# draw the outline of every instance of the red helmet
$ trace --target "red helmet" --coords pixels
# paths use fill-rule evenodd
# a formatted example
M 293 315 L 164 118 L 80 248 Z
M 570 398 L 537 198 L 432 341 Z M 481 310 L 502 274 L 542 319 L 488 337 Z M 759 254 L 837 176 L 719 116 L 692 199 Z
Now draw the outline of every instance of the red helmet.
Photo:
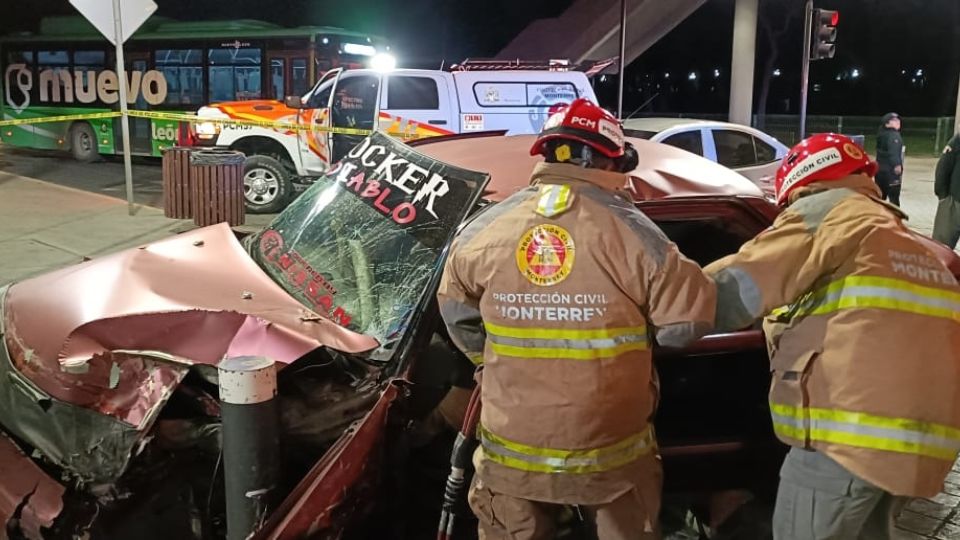
M 585 98 L 578 98 L 569 105 L 560 109 L 549 117 L 530 151 L 530 155 L 542 155 L 544 151 L 544 143 L 553 139 L 568 139 L 580 142 L 589 146 L 608 158 L 615 159 L 624 155 L 624 135 L 619 121 L 611 114 Z
M 790 193 L 798 188 L 815 182 L 837 180 L 858 172 L 862 172 L 872 177 L 877 173 L 877 164 L 869 158 L 865 151 L 847 136 L 831 133 L 814 135 L 802 141 L 789 150 L 776 174 L 775 189 L 778 204 L 783 205 L 787 203 Z

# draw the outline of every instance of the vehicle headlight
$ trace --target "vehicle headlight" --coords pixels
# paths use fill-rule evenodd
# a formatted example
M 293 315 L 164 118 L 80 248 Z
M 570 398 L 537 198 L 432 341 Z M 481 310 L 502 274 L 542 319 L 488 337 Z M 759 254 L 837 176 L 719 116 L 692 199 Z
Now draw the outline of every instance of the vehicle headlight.
M 196 125 L 195 131 L 199 138 L 209 139 L 218 135 L 221 130 L 221 125 L 217 123 L 207 121 L 205 122 L 201 122 Z
M 371 58 L 370 65 L 373 70 L 384 72 L 393 70 L 396 66 L 396 59 L 393 55 L 385 53 L 379 53 Z

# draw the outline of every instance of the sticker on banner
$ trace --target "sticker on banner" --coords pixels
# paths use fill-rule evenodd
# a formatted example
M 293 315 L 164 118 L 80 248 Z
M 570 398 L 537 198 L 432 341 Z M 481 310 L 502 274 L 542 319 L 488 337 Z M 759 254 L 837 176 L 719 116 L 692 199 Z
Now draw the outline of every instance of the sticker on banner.
M 845 143 L 843 147 L 844 150 L 847 155 L 856 160 L 859 160 L 863 158 L 863 152 L 855 145 L 851 143 Z
M 462 131 L 466 132 L 471 131 L 484 131 L 484 114 L 462 114 Z
M 575 257 L 575 247 L 573 239 L 567 230 L 556 225 L 548 224 L 541 224 L 528 230 L 521 238 L 516 251 L 516 259 L 519 271 L 530 282 L 539 286 L 551 286 L 562 282 L 571 272 Z
M 843 160 L 839 151 L 835 148 L 827 148 L 827 149 L 811 154 L 801 161 L 797 163 L 793 170 L 786 179 L 780 189 L 780 193 L 784 192 L 796 183 L 814 173 L 839 163 Z

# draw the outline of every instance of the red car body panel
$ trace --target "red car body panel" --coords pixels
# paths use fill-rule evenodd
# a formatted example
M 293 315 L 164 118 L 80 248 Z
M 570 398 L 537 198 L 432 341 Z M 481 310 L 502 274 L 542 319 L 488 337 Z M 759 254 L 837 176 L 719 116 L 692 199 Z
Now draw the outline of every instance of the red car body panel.
M 358 484 L 371 469 L 372 455 L 383 441 L 387 415 L 391 406 L 403 390 L 396 384 L 389 384 L 381 395 L 373 409 L 333 446 L 288 496 L 282 506 L 275 511 L 255 539 L 286 540 L 310 537 L 314 534 L 335 525 L 335 516 L 348 491 Z
M 263 355 L 285 365 L 323 344 L 348 353 L 360 353 L 377 347 L 375 339 L 350 331 L 307 309 L 268 277 L 247 254 L 225 223 L 121 252 L 20 282 L 9 288 L 5 307 L 7 344 L 16 367 L 39 388 L 59 400 L 94 409 L 142 429 L 191 363 L 215 365 L 226 356 Z
M 641 139 L 628 138 L 640 155 L 639 166 L 630 173 L 631 181 L 629 186 L 636 201 L 695 196 L 726 196 L 763 197 L 761 190 L 743 176 L 718 164 L 677 148 Z M 418 151 L 441 161 L 467 169 L 486 172 L 492 175 L 483 198 L 496 202 L 527 186 L 533 169 L 543 158 L 539 156 L 530 156 L 528 151 L 536 138 L 535 134 L 504 137 L 434 138 L 417 145 Z
M 51 478 L 27 456 L 20 449 L 9 437 L 0 432 L 0 476 L 3 488 L 0 492 L 0 524 L 6 524 L 12 519 L 19 520 L 19 528 L 29 540 L 38 540 L 42 538 L 42 529 L 50 527 L 55 519 L 63 509 L 62 497 L 65 491 L 63 486 Z M 5 530 L 0 530 L 0 538 L 8 538 Z

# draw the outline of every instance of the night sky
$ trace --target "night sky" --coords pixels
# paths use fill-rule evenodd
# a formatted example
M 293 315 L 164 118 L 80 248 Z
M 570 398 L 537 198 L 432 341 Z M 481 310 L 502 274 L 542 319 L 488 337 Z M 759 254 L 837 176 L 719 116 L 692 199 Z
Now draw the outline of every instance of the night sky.
M 817 0 L 817 7 L 841 10 L 837 57 L 812 64 L 810 113 L 879 114 L 894 109 L 905 115 L 951 115 L 954 111 L 960 67 L 960 0 Z M 572 0 L 489 0 L 474 2 L 445 0 L 158 0 L 158 14 L 183 20 L 254 18 L 291 26 L 311 24 L 339 26 L 380 35 L 391 41 L 403 67 L 437 67 L 467 58 L 491 56 L 535 18 L 556 16 L 571 4 Z M 727 109 L 734 0 L 710 0 L 627 69 L 625 109 L 630 111 L 645 103 L 644 112 L 723 113 Z M 761 0 L 755 100 L 760 101 L 767 65 L 772 65 L 766 108 L 769 113 L 796 113 L 802 30 L 802 0 Z M 0 33 L 34 29 L 43 15 L 74 13 L 67 0 L 32 0 L 0 19 Z M 610 107 L 615 96 L 615 77 L 608 77 L 597 89 L 602 102 Z M 770 41 L 766 28 L 783 32 Z

